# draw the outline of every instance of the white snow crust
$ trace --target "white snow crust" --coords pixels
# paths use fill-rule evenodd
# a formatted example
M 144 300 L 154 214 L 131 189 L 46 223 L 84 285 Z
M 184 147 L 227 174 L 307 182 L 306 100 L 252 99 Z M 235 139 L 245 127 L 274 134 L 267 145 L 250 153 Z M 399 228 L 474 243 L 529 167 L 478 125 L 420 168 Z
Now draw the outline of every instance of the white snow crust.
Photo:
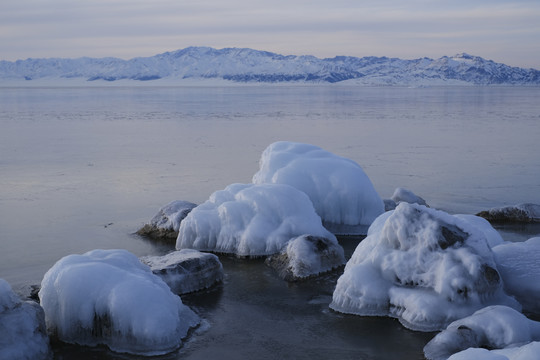
M 485 236 L 489 246 L 492 248 L 505 242 L 499 232 L 495 229 L 493 227 L 487 220 L 481 217 L 475 215 L 465 214 L 456 214 L 454 216 L 467 222 L 474 226 L 483 232 Z
M 289 185 L 277 184 L 233 184 L 222 190 L 214 192 L 208 200 L 191 211 L 181 224 L 176 244 L 177 249 L 189 248 L 204 251 L 235 254 L 241 256 L 263 256 L 278 253 L 286 246 L 290 239 L 305 234 L 330 238 L 335 237 L 323 227 L 321 219 L 315 211 L 311 202 L 306 194 Z
M 151 219 L 150 224 L 151 225 L 165 230 L 178 231 L 182 220 L 196 205 L 196 204 L 187 201 L 177 200 L 171 202 L 160 208 L 155 216 Z
M 507 243 L 494 247 L 493 250 L 499 271 L 503 279 L 505 291 L 515 297 L 523 306 L 524 310 L 540 314 L 540 237 L 535 237 L 523 242 Z
M 391 198 L 397 205 L 401 202 L 414 203 L 427 206 L 426 201 L 422 198 L 411 191 L 407 189 L 401 187 L 397 187 L 399 188 L 396 188 Z
M 358 246 L 346 265 L 344 273 L 338 280 L 331 305 L 332 309 L 341 312 L 362 315 L 397 317 L 405 327 L 420 331 L 432 331 L 442 329 L 451 322 L 469 315 L 487 305 L 502 304 L 522 309 L 515 300 L 504 293 L 502 283 L 484 232 L 468 222 L 447 213 L 416 204 L 400 203 L 394 212 L 382 215 L 384 222 L 376 220 L 367 237 Z
M 70 255 L 61 259 L 46 273 L 42 282 L 39 297 L 45 312 L 48 331 L 54 336 L 65 342 L 94 346 L 98 344 L 105 344 L 114 351 L 146 355 L 154 355 L 167 353 L 178 348 L 190 329 L 199 324 L 199 318 L 193 311 L 183 304 L 180 298 L 171 292 L 168 286 L 134 255 L 124 250 L 94 250 L 81 255 Z
M 449 360 L 472 360 L 470 359 L 479 360 L 538 360 L 540 352 L 540 342 L 532 342 L 525 345 L 499 350 L 489 350 L 481 348 L 470 348 L 453 355 L 447 359 Z
M 535 357 L 524 356 L 533 349 L 539 349 L 538 344 L 533 342 L 540 340 L 540 323 L 529 319 L 519 312 L 506 306 L 495 305 L 484 308 L 465 318 L 452 322 L 445 330 L 438 334 L 425 346 L 424 352 L 428 360 L 438 360 L 447 359 L 450 355 L 455 354 L 450 359 L 472 359 L 466 356 L 478 355 L 482 358 L 491 359 L 497 359 L 500 355 L 504 359 L 538 359 L 539 352 L 535 352 Z M 504 349 L 490 352 L 478 348 L 493 349 Z M 480 350 L 471 350 L 476 348 Z M 521 356 L 517 357 L 520 352 Z
M 258 184 L 270 183 L 291 185 L 307 194 L 311 200 L 317 212 L 325 222 L 350 225 L 369 225 L 378 216 L 384 212 L 384 203 L 375 190 L 370 180 L 361 167 L 355 162 L 349 159 L 335 155 L 319 147 L 312 145 L 292 142 L 280 141 L 269 145 L 263 152 L 259 163 L 260 169 L 253 177 L 253 183 Z
M 152 272 L 163 279 L 175 294 L 184 294 L 208 288 L 223 279 L 223 268 L 221 263 L 216 255 L 208 253 L 203 253 L 196 250 L 188 249 L 184 249 L 179 251 L 174 251 L 163 256 L 146 256 L 141 258 L 142 262 L 150 266 Z
M 51 356 L 48 337 L 46 333 L 45 320 L 45 316 L 43 310 L 37 303 L 30 301 L 21 301 L 18 296 L 14 293 L 9 283 L 3 279 L 0 279 L 0 359 L 27 360 L 34 360 L 47 359 Z

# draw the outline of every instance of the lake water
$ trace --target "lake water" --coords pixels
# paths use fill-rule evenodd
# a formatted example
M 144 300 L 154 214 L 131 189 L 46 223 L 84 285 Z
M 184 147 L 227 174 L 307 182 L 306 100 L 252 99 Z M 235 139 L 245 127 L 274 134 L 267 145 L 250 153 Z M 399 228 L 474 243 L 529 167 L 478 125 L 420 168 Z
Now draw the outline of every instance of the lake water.
M 99 248 L 124 248 L 137 255 L 164 254 L 173 247 L 158 245 L 132 234 L 154 215 L 159 207 L 175 199 L 202 203 L 213 192 L 236 182 L 249 182 L 257 170 L 260 153 L 273 141 L 284 140 L 311 143 L 360 163 L 383 198 L 389 198 L 396 187 L 406 187 L 424 198 L 431 206 L 455 213 L 475 213 L 483 209 L 526 202 L 540 203 L 540 160 L 538 153 L 540 134 L 540 88 L 470 87 L 411 88 L 324 86 L 118 87 L 96 87 L 0 88 L 0 277 L 6 279 L 19 294 L 28 294 L 30 285 L 39 284 L 45 272 L 63 256 Z M 296 284 L 286 284 L 261 262 L 222 257 L 226 275 L 225 283 L 207 292 L 183 297 L 184 302 L 195 308 L 208 323 L 180 350 L 162 359 L 252 358 L 420 359 L 423 346 L 434 335 L 407 331 L 394 320 L 339 315 L 327 309 L 338 273 Z M 137 358 L 115 354 L 102 348 L 92 349 L 56 344 L 56 359 Z M 499 228 L 505 240 L 521 241 L 540 233 L 539 226 Z M 347 239 L 342 241 L 350 255 L 358 240 Z

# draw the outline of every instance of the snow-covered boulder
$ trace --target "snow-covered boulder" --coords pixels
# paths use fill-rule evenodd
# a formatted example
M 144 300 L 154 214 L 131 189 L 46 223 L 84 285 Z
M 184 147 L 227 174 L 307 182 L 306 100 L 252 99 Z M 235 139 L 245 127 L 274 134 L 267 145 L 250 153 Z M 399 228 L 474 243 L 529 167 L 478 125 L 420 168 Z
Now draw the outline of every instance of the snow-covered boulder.
M 44 311 L 36 302 L 30 301 L 22 301 L 13 291 L 9 283 L 3 279 L 0 279 L 0 359 L 35 360 L 51 358 L 49 343 L 49 339 L 46 332 Z
M 65 342 L 92 346 L 103 344 L 115 351 L 147 355 L 154 355 L 167 353 L 178 348 L 188 333 L 189 329 L 198 325 L 200 321 L 197 315 L 181 302 L 181 298 L 172 293 L 168 286 L 134 255 L 124 250 L 94 250 L 81 255 L 69 255 L 58 261 L 45 275 L 42 281 L 39 297 L 45 312 L 47 328 L 51 335 Z
M 453 355 L 448 358 L 448 360 L 472 360 L 470 359 L 479 360 L 538 360 L 540 352 L 540 342 L 532 342 L 525 345 L 507 348 L 499 350 L 489 350 L 482 348 L 469 348 Z
M 324 222 L 349 225 L 369 225 L 379 215 L 385 211 L 383 201 L 375 190 L 370 180 L 361 167 L 355 162 L 349 159 L 338 156 L 313 145 L 281 141 L 272 144 L 265 149 L 260 159 L 260 169 L 253 177 L 253 183 L 257 184 L 270 183 L 290 185 L 306 193 L 312 201 L 317 212 Z
M 495 229 L 493 227 L 487 220 L 481 217 L 475 215 L 465 214 L 456 214 L 454 216 L 467 222 L 483 232 L 485 236 L 489 246 L 492 248 L 505 242 L 499 232 Z
M 345 264 L 344 250 L 338 243 L 335 237 L 330 238 L 326 238 L 308 235 L 302 235 L 290 241 L 286 247 L 281 253 L 270 256 L 266 259 L 266 264 L 276 269 L 281 278 L 288 281 L 295 281 L 318 275 L 327 272 Z
M 411 191 L 407 189 L 401 187 L 397 187 L 399 188 L 396 188 L 391 198 L 396 204 L 403 202 L 412 203 L 410 204 L 415 203 L 421 205 L 427 206 L 426 201 L 422 198 Z
M 457 355 L 451 359 L 478 359 L 474 357 L 466 357 L 455 354 L 470 348 L 501 349 L 508 349 L 506 353 L 513 352 L 517 348 L 535 341 L 540 341 L 540 323 L 529 319 L 519 312 L 506 306 L 490 306 L 480 310 L 469 316 L 451 323 L 446 329 L 435 336 L 424 348 L 424 354 L 428 360 L 443 360 L 454 354 Z M 497 359 L 496 355 L 503 356 L 504 352 L 496 353 L 489 353 L 485 351 L 469 350 L 468 355 L 477 354 L 488 359 Z M 536 357 L 523 359 L 537 359 L 540 353 L 536 352 Z M 531 345 L 538 350 L 538 345 Z
M 212 286 L 223 279 L 223 268 L 221 263 L 216 255 L 208 253 L 203 253 L 196 250 L 186 249 L 178 251 L 174 251 L 163 256 L 146 256 L 141 258 L 142 262 L 150 266 L 152 272 L 162 278 L 169 286 L 174 293 L 179 294 L 183 294 L 202 290 Z
M 524 310 L 536 313 L 540 313 L 540 237 L 536 237 L 523 242 L 507 243 L 494 247 L 493 250 L 498 269 L 503 279 L 505 291 L 509 294 L 514 296 L 522 305 Z
M 152 218 L 150 222 L 137 231 L 138 235 L 147 236 L 159 239 L 170 239 L 174 241 L 177 237 L 181 221 L 188 215 L 191 210 L 198 205 L 187 201 L 177 200 L 169 203 L 159 209 L 156 215 Z
M 289 185 L 277 184 L 232 184 L 223 190 L 217 191 L 210 196 L 209 200 L 195 208 L 182 222 L 176 244 L 177 249 L 189 248 L 204 251 L 235 254 L 239 256 L 265 256 L 280 252 L 292 238 L 305 234 L 330 238 L 335 237 L 323 227 L 320 217 L 316 213 L 311 202 L 306 194 Z
M 400 203 L 394 212 L 383 214 L 384 224 L 376 220 L 366 238 L 358 246 L 346 265 L 344 273 L 338 280 L 331 305 L 334 310 L 350 314 L 397 317 L 406 328 L 421 331 L 432 331 L 442 329 L 454 320 L 462 318 L 487 305 L 504 304 L 520 309 L 520 305 L 515 300 L 504 293 L 501 279 L 483 231 L 468 222 L 447 213 L 416 204 Z
M 486 219 L 492 222 L 523 222 L 527 223 L 534 222 L 540 222 L 540 205 L 529 203 L 517 204 L 519 205 L 501 207 L 499 208 L 493 208 L 486 211 L 479 212 L 477 215 Z

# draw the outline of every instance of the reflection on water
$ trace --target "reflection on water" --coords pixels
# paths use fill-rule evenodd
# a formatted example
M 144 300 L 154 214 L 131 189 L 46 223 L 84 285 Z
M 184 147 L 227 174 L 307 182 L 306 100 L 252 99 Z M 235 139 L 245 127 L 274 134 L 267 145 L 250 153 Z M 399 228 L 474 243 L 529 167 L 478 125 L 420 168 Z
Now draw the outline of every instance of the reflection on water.
M 266 146 L 277 140 L 289 140 L 314 144 L 360 163 L 382 197 L 389 198 L 396 187 L 406 187 L 424 198 L 431 206 L 452 212 L 473 213 L 490 208 L 527 202 L 540 203 L 540 162 L 537 156 L 540 122 L 539 88 L 365 88 L 330 86 L 240 86 L 236 87 L 52 88 L 0 88 L 0 275 L 21 293 L 27 293 L 31 284 L 39 284 L 44 273 L 62 256 L 102 248 L 124 248 L 139 256 L 166 253 L 171 245 L 157 245 L 133 234 L 136 230 L 152 217 L 159 207 L 175 199 L 202 203 L 213 192 L 235 182 L 250 182 L 258 167 L 258 158 Z M 418 359 L 430 335 L 406 330 L 394 320 L 345 316 L 327 309 L 338 273 L 289 286 L 261 262 L 222 257 L 226 273 L 225 284 L 205 293 L 184 296 L 184 301 L 198 310 L 209 326 L 203 328 L 178 352 L 163 358 L 313 358 Z M 135 358 L 94 349 L 56 345 L 56 359 Z M 537 225 L 515 227 L 497 226 L 505 240 L 522 241 L 539 233 Z M 341 238 L 347 253 L 351 254 L 359 238 Z

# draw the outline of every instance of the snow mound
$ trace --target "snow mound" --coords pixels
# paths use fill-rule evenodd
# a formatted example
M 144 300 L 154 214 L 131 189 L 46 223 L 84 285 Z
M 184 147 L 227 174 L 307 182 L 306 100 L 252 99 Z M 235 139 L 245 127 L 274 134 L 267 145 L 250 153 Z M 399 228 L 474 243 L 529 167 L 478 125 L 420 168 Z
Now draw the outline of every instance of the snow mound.
M 279 254 L 273 255 L 267 258 L 266 263 L 277 270 L 278 274 L 284 279 L 288 281 L 295 281 L 318 275 L 336 268 L 345 264 L 344 250 L 338 243 L 335 237 L 329 238 L 318 237 L 309 235 L 302 235 L 290 241 L 284 250 Z
M 223 279 L 223 267 L 217 256 L 209 253 L 203 253 L 196 250 L 184 249 L 179 251 L 175 251 L 163 256 L 150 256 L 142 257 L 141 261 L 150 267 L 153 273 L 161 277 L 174 293 L 179 294 L 183 294 L 202 290 L 210 287 Z
M 317 212 L 324 222 L 351 225 L 369 225 L 379 215 L 384 212 L 384 203 L 375 190 L 370 180 L 361 167 L 352 160 L 335 155 L 316 146 L 307 144 L 281 141 L 271 144 L 264 150 L 259 163 L 260 169 L 253 177 L 253 183 L 257 184 L 270 183 L 290 185 L 306 193 L 312 201 Z
M 167 353 L 178 348 L 188 333 L 189 329 L 199 324 L 199 317 L 182 303 L 181 299 L 170 291 L 168 286 L 134 255 L 124 250 L 94 250 L 81 255 L 69 255 L 58 261 L 44 276 L 39 294 L 40 301 L 45 311 L 47 327 L 50 334 L 65 342 L 91 346 L 105 344 L 114 351 L 148 355 L 154 355 Z
M 427 206 L 426 201 L 422 198 L 411 191 L 407 189 L 399 187 L 397 188 L 396 188 L 391 198 L 397 205 L 401 202 L 414 203 L 421 205 Z
M 449 360 L 468 360 L 472 359 L 479 360 L 537 360 L 540 353 L 540 342 L 532 342 L 525 345 L 499 350 L 489 350 L 481 348 L 470 348 L 453 355 L 447 359 Z
M 178 200 L 177 201 L 173 201 L 160 208 L 155 216 L 151 219 L 150 223 L 146 224 L 139 230 L 136 232 L 140 235 L 166 239 L 176 239 L 181 222 L 197 204 L 186 201 Z
M 501 207 L 499 208 L 494 208 L 478 213 L 477 215 L 486 219 L 490 221 L 497 222 L 540 222 L 540 205 L 529 203 L 517 204 L 519 205 Z
M 239 256 L 265 256 L 280 252 L 292 238 L 305 234 L 329 238 L 333 238 L 332 234 L 323 227 L 320 217 L 316 213 L 311 202 L 306 194 L 290 186 L 281 184 L 232 184 L 223 190 L 217 191 L 210 196 L 209 200 L 195 208 L 182 222 L 176 244 L 177 249 L 189 248 L 204 251 L 235 254 Z
M 8 359 L 33 360 L 46 359 L 50 358 L 50 354 L 49 340 L 46 333 L 45 320 L 45 315 L 43 309 L 36 303 L 32 301 L 21 301 L 18 296 L 14 293 L 9 283 L 3 279 L 0 279 L 0 359 Z
M 540 339 L 540 323 L 529 319 L 519 312 L 506 306 L 497 305 L 484 308 L 467 317 L 453 322 L 443 331 L 435 336 L 424 348 L 424 354 L 428 360 L 439 360 L 446 359 L 453 354 L 458 353 L 469 348 L 506 349 L 507 354 L 515 352 L 516 348 Z M 467 355 L 478 354 L 489 359 L 495 359 L 499 356 L 504 356 L 505 352 L 491 353 L 481 350 L 470 350 Z M 454 359 L 472 359 L 465 357 L 461 354 L 451 358 Z M 524 357 L 528 359 L 538 359 L 538 351 L 535 358 Z M 538 344 L 531 347 L 538 348 Z
M 523 242 L 511 243 L 507 243 L 494 247 L 493 250 L 498 269 L 503 279 L 505 291 L 516 298 L 522 305 L 525 311 L 540 313 L 540 237 L 536 237 Z
M 350 314 L 397 317 L 406 328 L 421 331 L 432 331 L 444 328 L 452 321 L 462 318 L 487 305 L 504 304 L 520 309 L 520 305 L 503 291 L 502 282 L 483 231 L 463 220 L 443 212 L 415 204 L 401 203 L 392 213 L 382 215 L 384 222 L 376 220 L 367 238 L 360 242 L 351 258 L 346 265 L 344 273 L 338 280 L 331 305 L 334 310 Z

